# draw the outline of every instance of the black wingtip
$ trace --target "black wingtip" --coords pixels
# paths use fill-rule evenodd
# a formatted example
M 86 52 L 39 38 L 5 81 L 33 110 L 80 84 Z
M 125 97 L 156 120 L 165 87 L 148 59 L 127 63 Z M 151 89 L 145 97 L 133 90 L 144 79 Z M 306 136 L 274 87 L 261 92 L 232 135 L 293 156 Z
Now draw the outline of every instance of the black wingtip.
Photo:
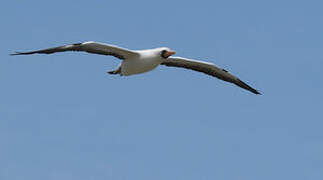
M 253 88 L 248 85 L 239 79 L 238 78 L 238 83 L 234 83 L 240 87 L 245 89 L 257 95 L 262 95 L 260 92 Z
M 258 95 L 262 95 L 262 93 L 260 93 L 260 92 L 256 90 L 254 93 L 254 94 Z
M 27 55 L 32 53 L 26 52 L 16 52 L 9 55 L 12 55 L 10 56 L 23 55 Z
M 19 52 L 16 52 L 8 55 L 14 56 L 17 55 L 21 55 L 21 53 Z
M 33 54 L 38 52 L 16 52 L 9 55 L 12 55 L 10 56 L 23 55 L 28 55 Z
M 252 90 L 248 90 L 251 91 L 253 93 L 257 95 L 262 95 L 260 92 L 254 89 Z
M 259 92 L 259 91 L 252 88 L 252 90 L 249 90 L 252 92 L 257 95 L 261 95 L 263 94 Z

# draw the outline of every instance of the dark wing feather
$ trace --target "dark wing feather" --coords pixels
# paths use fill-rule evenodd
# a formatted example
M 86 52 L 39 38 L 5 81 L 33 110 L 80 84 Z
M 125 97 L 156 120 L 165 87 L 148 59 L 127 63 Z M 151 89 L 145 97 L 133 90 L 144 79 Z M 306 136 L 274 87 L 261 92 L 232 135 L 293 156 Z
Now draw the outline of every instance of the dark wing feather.
M 222 69 L 213 64 L 205 62 L 188 59 L 179 57 L 170 57 L 163 62 L 162 65 L 173 67 L 179 67 L 188 69 L 204 73 L 222 80 L 233 83 L 240 87 L 252 92 L 252 93 L 256 94 L 260 94 L 259 92 L 248 85 L 224 69 Z
M 71 51 L 82 51 L 90 53 L 105 55 L 109 55 L 123 60 L 130 57 L 139 55 L 135 52 L 127 49 L 122 48 L 112 45 L 100 43 L 89 41 L 90 42 L 78 43 L 74 44 L 55 47 L 41 50 L 25 52 L 17 52 L 10 55 L 20 55 L 41 54 L 50 54 L 58 52 Z

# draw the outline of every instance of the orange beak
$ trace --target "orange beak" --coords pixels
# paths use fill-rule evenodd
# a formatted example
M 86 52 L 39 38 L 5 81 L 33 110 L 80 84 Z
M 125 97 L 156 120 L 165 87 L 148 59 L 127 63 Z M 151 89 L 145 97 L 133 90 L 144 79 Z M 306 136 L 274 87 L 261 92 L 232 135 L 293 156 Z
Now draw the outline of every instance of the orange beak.
M 167 57 L 171 57 L 170 56 L 175 54 L 177 52 L 173 51 L 169 51 L 165 53 L 166 58 Z

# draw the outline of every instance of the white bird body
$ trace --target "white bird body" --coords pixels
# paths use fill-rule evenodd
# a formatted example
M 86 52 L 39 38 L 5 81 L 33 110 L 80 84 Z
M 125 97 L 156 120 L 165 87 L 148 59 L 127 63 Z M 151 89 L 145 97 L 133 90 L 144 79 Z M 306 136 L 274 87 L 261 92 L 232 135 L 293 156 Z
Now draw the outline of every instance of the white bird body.
M 118 74 L 127 76 L 146 72 L 150 71 L 161 65 L 184 68 L 204 73 L 217 78 L 234 84 L 251 92 L 255 94 L 260 94 L 259 92 L 248 85 L 235 76 L 230 73 L 224 69 L 218 67 L 214 64 L 202 61 L 200 61 L 179 57 L 172 57 L 175 52 L 165 47 L 152 49 L 140 50 L 131 50 L 113 45 L 89 41 L 90 42 L 79 43 L 68 45 L 60 46 L 52 48 L 34 51 L 26 52 L 17 52 L 10 55 L 18 55 L 41 54 L 50 54 L 58 52 L 71 51 L 84 51 L 90 53 L 113 56 L 123 60 L 116 70 L 108 72 L 110 74 Z
M 135 51 L 140 55 L 135 57 L 123 60 L 121 64 L 121 75 L 130 76 L 128 75 L 138 74 L 150 71 L 154 69 L 163 62 L 163 58 L 157 56 L 157 51 L 155 50 L 150 50 L 152 49 L 148 50 L 143 50 Z

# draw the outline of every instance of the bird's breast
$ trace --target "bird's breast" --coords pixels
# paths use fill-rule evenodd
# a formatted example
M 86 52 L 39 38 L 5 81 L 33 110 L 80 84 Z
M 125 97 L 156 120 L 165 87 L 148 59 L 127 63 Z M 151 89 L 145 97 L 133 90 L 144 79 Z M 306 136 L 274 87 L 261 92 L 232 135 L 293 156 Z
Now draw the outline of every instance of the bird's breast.
M 138 58 L 136 59 L 127 59 L 122 62 L 121 67 L 121 73 L 124 75 L 129 75 L 142 73 L 150 71 L 156 68 L 162 61 L 162 59 L 156 58 Z

